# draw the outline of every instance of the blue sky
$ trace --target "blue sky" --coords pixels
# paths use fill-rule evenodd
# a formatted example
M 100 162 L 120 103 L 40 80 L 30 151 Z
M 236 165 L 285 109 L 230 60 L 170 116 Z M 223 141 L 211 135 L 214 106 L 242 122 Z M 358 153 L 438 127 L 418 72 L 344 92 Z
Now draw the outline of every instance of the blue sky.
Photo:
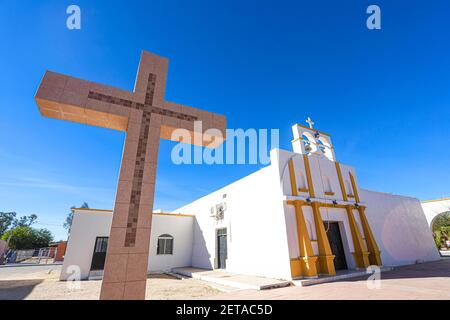
M 91 207 L 112 208 L 123 145 L 124 133 L 41 117 L 33 98 L 43 73 L 47 69 L 122 88 L 132 90 L 141 50 L 145 49 L 171 59 L 165 99 L 225 114 L 230 128 L 280 128 L 280 148 L 291 150 L 291 126 L 311 115 L 318 129 L 331 134 L 339 161 L 356 167 L 360 183 L 364 188 L 430 199 L 448 195 L 450 176 L 449 164 L 450 82 L 450 4 L 447 0 L 424 1 L 282 1 L 170 1 L 0 1 L 1 74 L 0 81 L 0 211 L 15 211 L 21 214 L 37 213 L 40 227 L 48 227 L 58 239 L 66 237 L 61 225 L 71 206 L 87 201 Z M 171 142 L 161 141 L 154 208 L 174 209 L 259 169 L 260 165 L 209 166 L 175 166 L 170 160 Z M 382 31 L 369 31 L 366 27 L 366 7 L 378 3 L 382 12 Z M 71 4 L 80 5 L 82 15 L 82 29 L 71 31 L 66 28 L 66 7 Z

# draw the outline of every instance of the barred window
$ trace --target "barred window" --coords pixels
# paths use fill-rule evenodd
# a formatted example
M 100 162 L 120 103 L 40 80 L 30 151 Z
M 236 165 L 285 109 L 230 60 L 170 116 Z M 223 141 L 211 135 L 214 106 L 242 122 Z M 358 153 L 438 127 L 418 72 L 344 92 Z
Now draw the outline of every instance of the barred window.
M 96 240 L 95 244 L 95 248 L 94 252 L 106 252 L 107 250 L 108 241 L 108 237 L 97 237 Z
M 157 253 L 158 255 L 162 255 L 173 254 L 173 242 L 174 238 L 171 235 L 167 234 L 163 234 L 158 237 L 157 248 Z

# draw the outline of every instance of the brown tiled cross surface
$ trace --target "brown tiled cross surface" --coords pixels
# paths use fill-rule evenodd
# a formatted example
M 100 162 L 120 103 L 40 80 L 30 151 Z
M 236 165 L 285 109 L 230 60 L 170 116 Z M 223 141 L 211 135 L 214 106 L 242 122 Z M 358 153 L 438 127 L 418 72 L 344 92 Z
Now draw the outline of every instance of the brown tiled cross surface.
M 224 116 L 164 100 L 168 59 L 143 51 L 141 55 L 134 91 L 131 92 L 95 83 L 48 71 L 45 74 L 35 96 L 40 111 L 43 116 L 127 132 L 126 136 L 119 176 L 112 224 L 106 258 L 100 299 L 144 299 L 146 282 L 150 235 L 159 142 L 160 139 L 177 140 L 177 136 L 172 137 L 173 131 L 179 128 L 187 130 L 191 137 L 191 143 L 214 147 L 222 143 L 225 136 L 226 121 Z M 201 132 L 196 132 L 200 139 L 193 139 L 196 128 L 193 121 L 202 121 Z

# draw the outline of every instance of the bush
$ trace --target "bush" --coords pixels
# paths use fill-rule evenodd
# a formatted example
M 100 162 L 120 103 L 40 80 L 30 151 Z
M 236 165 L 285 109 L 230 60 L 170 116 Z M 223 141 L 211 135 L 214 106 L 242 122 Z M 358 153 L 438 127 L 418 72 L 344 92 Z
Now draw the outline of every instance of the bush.
M 7 241 L 11 235 L 11 238 L 9 243 L 9 247 L 13 249 L 19 250 L 24 249 L 31 249 L 43 247 L 48 247 L 50 242 L 53 241 L 53 237 L 51 233 L 48 229 L 38 229 L 32 228 L 28 226 L 20 226 L 6 232 L 2 235 L 2 240 Z

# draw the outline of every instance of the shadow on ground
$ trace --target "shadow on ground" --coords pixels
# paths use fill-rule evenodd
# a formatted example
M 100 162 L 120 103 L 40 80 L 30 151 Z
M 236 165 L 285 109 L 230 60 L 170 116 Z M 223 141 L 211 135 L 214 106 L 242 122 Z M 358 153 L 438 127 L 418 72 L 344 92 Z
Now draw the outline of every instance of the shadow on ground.
M 154 273 L 147 275 L 147 279 L 162 279 L 177 280 L 181 280 L 181 278 L 177 278 L 177 277 L 162 273 Z
M 22 300 L 26 298 L 32 291 L 36 286 L 44 281 L 41 279 L 33 279 L 29 280 L 8 280 L 0 281 L 0 300 Z
M 385 280 L 404 279 L 436 278 L 443 277 L 450 278 L 450 259 L 444 258 L 438 261 L 428 262 L 418 264 L 403 266 L 396 267 L 391 271 L 381 273 L 381 279 Z M 351 282 L 365 280 L 368 278 L 366 276 L 352 278 L 339 280 L 335 282 Z

